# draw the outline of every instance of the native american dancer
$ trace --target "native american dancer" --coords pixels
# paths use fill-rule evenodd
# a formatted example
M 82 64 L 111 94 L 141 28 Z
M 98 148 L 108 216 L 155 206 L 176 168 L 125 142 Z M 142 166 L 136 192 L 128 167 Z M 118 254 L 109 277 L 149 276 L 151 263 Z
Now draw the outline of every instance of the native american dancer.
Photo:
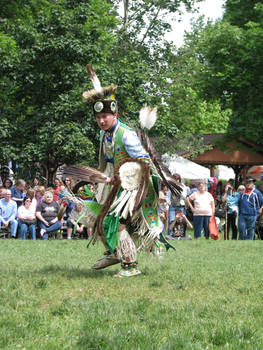
M 117 87 L 113 85 L 102 88 L 98 78 L 92 68 L 87 64 L 87 70 L 92 81 L 94 89 L 83 93 L 84 102 L 91 100 L 93 104 L 93 109 L 100 132 L 99 171 L 83 166 L 75 166 L 67 167 L 64 171 L 67 176 L 72 175 L 81 185 L 85 182 L 99 182 L 96 197 L 89 201 L 78 221 L 84 223 L 87 227 L 94 224 L 95 235 L 94 242 L 100 237 L 106 249 L 105 256 L 94 265 L 93 269 L 100 269 L 120 262 L 122 267 L 117 276 L 124 277 L 134 276 L 141 273 L 137 265 L 137 252 L 144 250 L 156 252 L 162 243 L 160 237 L 163 227 L 159 216 L 158 195 L 158 183 L 160 178 L 171 187 L 177 195 L 181 189 L 174 181 L 167 168 L 161 170 L 163 166 L 153 149 L 147 136 L 143 133 L 138 134 L 118 119 L 118 111 L 115 93 Z M 140 113 L 141 127 L 150 129 L 154 124 L 156 119 L 156 109 L 143 108 Z M 68 198 L 77 204 L 80 200 L 75 198 Z

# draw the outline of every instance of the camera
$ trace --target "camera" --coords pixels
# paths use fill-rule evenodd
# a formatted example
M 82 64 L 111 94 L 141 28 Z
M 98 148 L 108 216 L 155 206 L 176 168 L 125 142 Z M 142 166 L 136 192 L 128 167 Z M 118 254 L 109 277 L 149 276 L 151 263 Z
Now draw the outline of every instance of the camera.
M 227 190 L 229 192 L 231 192 L 232 188 L 233 189 L 231 185 L 228 185 Z

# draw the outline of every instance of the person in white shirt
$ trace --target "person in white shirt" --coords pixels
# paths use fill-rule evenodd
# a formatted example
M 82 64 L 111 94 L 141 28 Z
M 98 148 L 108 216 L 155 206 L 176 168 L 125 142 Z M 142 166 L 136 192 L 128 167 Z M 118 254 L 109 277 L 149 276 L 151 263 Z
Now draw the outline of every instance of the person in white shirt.
M 23 206 L 22 204 L 18 209 L 17 218 L 18 216 L 19 232 L 19 237 L 21 240 L 25 240 L 26 238 L 27 231 L 29 231 L 30 236 L 32 240 L 36 240 L 36 223 L 35 206 L 33 210 L 32 209 L 32 199 L 28 197 L 26 197 L 23 202 Z
M 210 217 L 214 215 L 215 209 L 214 199 L 212 195 L 206 190 L 206 183 L 200 182 L 197 186 L 197 191 L 193 193 L 188 197 L 186 198 L 186 202 L 189 206 L 193 213 L 194 238 L 196 239 L 201 237 L 202 229 L 204 229 L 204 234 L 206 239 L 209 239 L 209 225 Z

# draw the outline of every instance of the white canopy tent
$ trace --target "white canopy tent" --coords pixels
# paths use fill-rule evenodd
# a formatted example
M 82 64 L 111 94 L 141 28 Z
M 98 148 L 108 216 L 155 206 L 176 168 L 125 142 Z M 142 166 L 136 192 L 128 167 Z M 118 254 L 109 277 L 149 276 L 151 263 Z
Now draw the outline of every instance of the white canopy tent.
M 166 166 L 168 167 L 172 174 L 176 173 L 180 174 L 181 178 L 185 179 L 194 180 L 202 179 L 211 177 L 210 176 L 210 170 L 207 168 L 191 161 L 182 157 L 177 155 L 170 156 L 167 154 L 162 155 L 162 159 Z
M 233 169 L 224 165 L 218 165 L 218 166 L 215 170 L 215 176 L 220 180 L 224 180 L 235 179 L 235 173 Z

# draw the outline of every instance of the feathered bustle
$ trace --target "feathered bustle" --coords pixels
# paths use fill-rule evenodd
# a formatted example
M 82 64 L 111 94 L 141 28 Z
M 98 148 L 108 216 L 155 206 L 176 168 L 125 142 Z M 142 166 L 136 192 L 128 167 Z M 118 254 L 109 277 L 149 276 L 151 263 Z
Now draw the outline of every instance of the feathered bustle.
M 94 183 L 107 183 L 109 179 L 107 176 L 98 170 L 87 166 L 83 166 L 73 165 L 72 166 L 68 166 L 63 169 L 63 175 L 66 176 L 71 176 L 75 182 L 76 183 L 83 181 Z
M 140 124 L 142 129 L 146 128 L 147 129 L 149 130 L 154 126 L 157 119 L 157 107 L 152 108 L 148 106 L 145 106 L 140 110 L 139 117 Z

